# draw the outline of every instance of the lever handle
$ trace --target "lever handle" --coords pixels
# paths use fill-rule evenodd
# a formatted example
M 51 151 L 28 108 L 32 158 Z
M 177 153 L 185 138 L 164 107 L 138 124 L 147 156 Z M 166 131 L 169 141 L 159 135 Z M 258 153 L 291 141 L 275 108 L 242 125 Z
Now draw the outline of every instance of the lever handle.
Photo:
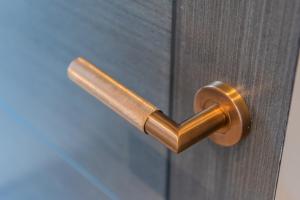
M 215 82 L 207 86 L 202 88 L 196 93 L 194 104 L 195 116 L 179 124 L 175 122 L 165 115 L 151 103 L 130 90 L 120 83 L 115 80 L 92 64 L 82 58 L 77 58 L 68 66 L 68 74 L 69 78 L 81 87 L 113 110 L 120 115 L 137 128 L 147 134 L 151 135 L 165 145 L 174 152 L 179 153 L 193 144 L 208 136 L 216 143 L 225 146 L 231 146 L 237 143 L 248 131 L 250 124 L 250 119 L 248 109 L 243 99 L 235 89 L 228 85 L 221 82 Z

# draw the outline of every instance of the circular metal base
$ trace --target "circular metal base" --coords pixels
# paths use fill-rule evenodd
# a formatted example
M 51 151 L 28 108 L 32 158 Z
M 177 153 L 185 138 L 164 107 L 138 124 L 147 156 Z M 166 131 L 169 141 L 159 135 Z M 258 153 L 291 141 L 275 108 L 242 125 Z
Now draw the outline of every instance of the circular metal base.
M 200 89 L 198 91 L 195 95 L 194 102 L 194 111 L 197 113 L 214 104 L 218 104 L 224 111 L 228 116 L 229 121 L 227 126 L 218 130 L 209 136 L 212 141 L 220 145 L 225 146 L 231 146 L 239 142 L 247 133 L 250 127 L 250 117 L 249 113 L 248 108 L 244 100 L 237 90 L 227 84 L 217 81 L 211 84 Z

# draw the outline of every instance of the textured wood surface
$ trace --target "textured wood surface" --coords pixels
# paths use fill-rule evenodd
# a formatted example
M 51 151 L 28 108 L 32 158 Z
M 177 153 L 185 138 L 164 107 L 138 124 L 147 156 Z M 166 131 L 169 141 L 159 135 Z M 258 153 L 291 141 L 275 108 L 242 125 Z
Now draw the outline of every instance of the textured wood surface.
M 180 155 L 172 155 L 170 179 L 170 199 L 231 200 L 273 200 L 275 192 L 283 145 L 295 72 L 296 61 L 299 38 L 300 2 L 296 0 L 230 0 L 226 1 L 212 0 L 189 0 L 185 1 L 177 1 L 175 58 L 174 91 L 174 115 L 177 120 L 181 120 L 193 114 L 192 108 L 193 96 L 197 88 L 216 80 L 223 81 L 237 87 L 243 93 L 250 108 L 253 122 L 250 135 L 241 143 L 231 148 L 222 148 L 207 140 L 200 143 Z
M 92 180 L 87 174 L 83 175 L 79 172 L 83 169 L 73 164 L 72 160 L 61 159 L 66 156 L 56 152 L 60 149 L 54 145 L 44 141 L 34 129 L 34 128 L 28 125 L 24 126 L 23 120 L 16 116 L 14 111 L 6 106 L 4 102 L 0 100 L 1 139 L 0 142 L 0 160 L 1 164 L 0 171 L 0 199 L 13 200 L 33 199 L 58 200 L 64 200 L 69 199 L 80 200 L 84 199 L 93 200 L 107 200 L 115 198 L 114 194 L 99 181 Z
M 31 134 L 33 128 L 35 133 L 34 138 L 41 138 L 42 144 L 48 143 L 60 150 L 54 153 L 62 155 L 61 162 L 66 163 L 70 161 L 82 170 L 74 172 L 81 178 L 72 179 L 71 175 L 54 170 L 54 178 L 50 180 L 55 184 L 62 184 L 60 179 L 68 179 L 78 181 L 78 185 L 85 184 L 80 181 L 88 177 L 87 181 L 93 186 L 93 181 L 102 184 L 107 188 L 119 199 L 163 199 L 165 194 L 166 174 L 166 149 L 145 135 L 141 134 L 133 127 L 69 80 L 66 72 L 68 64 L 76 57 L 83 56 L 99 66 L 109 74 L 168 113 L 170 65 L 170 56 L 171 0 L 123 0 L 92 0 L 88 1 L 78 0 L 28 0 L 24 1 L 12 0 L 7 0 L 0 3 L 0 57 L 1 61 L 0 74 L 0 100 L 5 103 L 0 108 L 0 113 L 5 116 L 10 114 L 5 109 L 9 108 L 15 111 L 12 115 L 23 120 L 15 120 L 15 126 L 22 126 L 24 135 Z M 18 187 L 23 193 L 42 192 L 38 190 L 26 190 L 27 186 L 32 184 L 20 177 L 10 187 Z M 3 138 L 7 134 L 5 121 L 0 120 L 0 137 Z M 12 173 L 17 173 L 19 169 L 15 164 L 12 168 Z M 51 164 L 41 165 L 46 169 Z M 10 152 L 6 156 L 16 156 Z M 30 160 L 35 160 L 34 153 Z M 66 195 L 73 190 L 66 190 Z M 88 189 L 81 193 L 89 193 Z M 19 148 L 16 143 L 15 149 Z M 107 192 L 104 188 L 103 194 Z M 96 189 L 101 190 L 101 186 Z

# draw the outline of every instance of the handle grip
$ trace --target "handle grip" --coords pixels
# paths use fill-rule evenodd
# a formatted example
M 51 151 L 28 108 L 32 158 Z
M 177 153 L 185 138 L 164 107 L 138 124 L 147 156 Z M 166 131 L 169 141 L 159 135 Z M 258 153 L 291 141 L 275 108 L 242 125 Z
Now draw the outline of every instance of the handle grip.
M 239 142 L 244 135 L 248 132 L 250 124 L 250 119 L 248 109 L 243 99 L 235 89 L 228 85 L 221 82 L 215 82 L 207 86 L 200 89 L 195 96 L 194 107 L 196 115 L 185 121 L 179 124 L 175 122 L 160 111 L 152 104 L 109 76 L 94 65 L 82 58 L 77 58 L 68 66 L 68 74 L 69 78 L 89 93 L 109 107 L 141 131 L 151 135 L 165 145 L 174 152 L 178 153 L 182 151 L 200 140 L 208 136 L 216 143 L 225 146 L 231 146 Z
M 144 132 L 144 125 L 150 114 L 158 109 L 152 104 L 127 88 L 87 61 L 82 58 L 76 58 L 70 65 L 68 69 L 68 74 L 70 79 L 72 80 L 85 90 L 109 107 L 124 118 L 133 125 L 140 130 Z

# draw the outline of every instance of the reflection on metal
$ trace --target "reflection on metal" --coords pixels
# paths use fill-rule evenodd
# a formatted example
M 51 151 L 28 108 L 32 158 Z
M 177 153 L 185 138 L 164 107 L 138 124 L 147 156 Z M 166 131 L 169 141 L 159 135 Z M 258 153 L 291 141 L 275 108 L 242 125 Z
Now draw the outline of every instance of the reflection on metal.
M 231 146 L 239 142 L 242 138 L 248 132 L 250 124 L 250 119 L 248 109 L 243 99 L 235 89 L 228 85 L 218 81 L 202 88 L 195 94 L 194 105 L 195 115 L 182 123 L 178 124 L 165 115 L 152 104 L 124 86 L 112 78 L 92 64 L 82 58 L 76 58 L 70 65 L 68 69 L 68 74 L 71 79 L 85 90 L 116 112 L 140 130 L 152 136 L 176 153 L 180 152 L 207 136 L 216 143 L 225 146 Z

